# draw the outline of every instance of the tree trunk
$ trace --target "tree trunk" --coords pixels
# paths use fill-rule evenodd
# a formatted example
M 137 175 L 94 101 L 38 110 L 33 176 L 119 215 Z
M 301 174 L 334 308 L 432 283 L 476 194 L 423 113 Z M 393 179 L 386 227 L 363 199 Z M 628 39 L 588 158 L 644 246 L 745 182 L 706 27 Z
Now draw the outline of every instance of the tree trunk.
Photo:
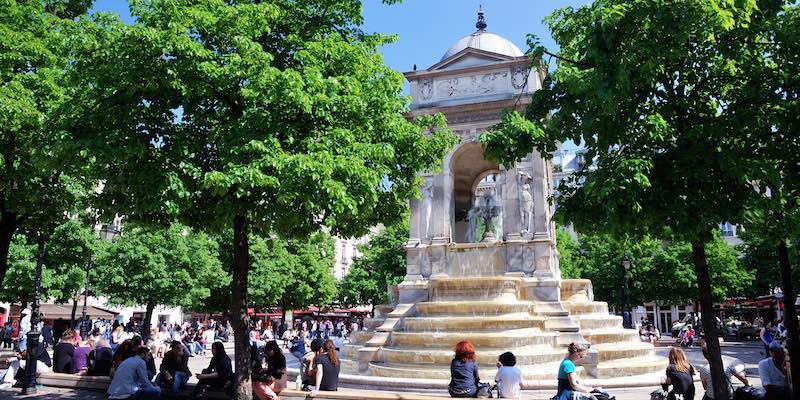
M 2 218 L 0 218 L 0 284 L 1 286 L 9 266 L 8 263 L 8 256 L 12 239 L 18 225 L 17 220 L 6 213 L 3 213 Z
M 234 256 L 231 287 L 232 296 L 231 303 L 232 324 L 234 329 L 235 351 L 235 399 L 240 400 L 253 400 L 250 377 L 251 362 L 248 336 L 249 318 L 247 311 L 248 306 L 247 291 L 248 285 L 249 251 L 247 223 L 245 215 L 239 214 L 234 219 Z
M 718 399 L 726 399 L 730 397 L 728 390 L 728 382 L 724 372 L 719 341 L 719 333 L 714 315 L 713 302 L 710 279 L 704 246 L 704 242 L 692 241 L 692 252 L 699 292 L 699 301 L 701 308 L 701 318 L 703 329 L 705 333 L 705 339 L 715 396 L 714 397 Z
M 792 388 L 792 392 L 796 394 L 795 388 L 800 389 L 800 334 L 798 330 L 797 312 L 795 308 L 795 298 L 796 296 L 792 281 L 792 270 L 789 261 L 787 242 L 785 240 L 781 240 L 778 247 L 778 256 L 781 275 L 784 305 L 784 323 L 787 333 L 787 345 L 790 362 L 790 373 L 791 377 L 790 384 Z
M 285 298 L 282 298 L 281 302 L 281 306 L 280 308 L 281 312 L 280 325 L 279 332 L 283 329 L 286 321 L 286 302 Z
M 150 322 L 152 319 L 153 312 L 155 307 L 155 303 L 148 303 L 146 306 L 146 312 L 144 318 L 142 322 L 141 331 L 142 338 L 144 343 L 146 344 L 150 334 Z
M 76 316 L 78 300 L 77 299 L 77 293 L 76 293 L 73 299 L 73 304 L 71 312 L 71 316 L 69 328 L 74 330 L 75 324 L 75 316 Z

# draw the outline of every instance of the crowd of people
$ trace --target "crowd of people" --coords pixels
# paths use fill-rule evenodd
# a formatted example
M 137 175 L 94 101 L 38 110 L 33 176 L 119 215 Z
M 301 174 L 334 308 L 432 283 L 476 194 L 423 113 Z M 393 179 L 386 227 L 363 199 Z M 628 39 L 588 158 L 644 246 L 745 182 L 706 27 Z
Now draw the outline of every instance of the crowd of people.
M 108 391 L 109 399 L 149 398 L 159 398 L 162 386 L 174 394 L 178 394 L 192 375 L 187 363 L 190 357 L 212 351 L 209 366 L 195 375 L 198 380 L 191 397 L 195 397 L 210 387 L 232 391 L 233 368 L 223 344 L 228 338 L 230 327 L 211 320 L 200 323 L 195 320 L 184 324 L 162 325 L 149 331 L 149 335 L 141 336 L 138 324 L 131 322 L 125 325 L 100 321 L 95 324 L 90 334 L 82 338 L 78 329 L 66 329 L 52 348 L 52 358 L 47 350 L 52 341 L 41 335 L 36 351 L 36 373 L 52 372 L 56 373 L 97 376 L 108 376 L 112 378 Z M 2 380 L 1 388 L 8 388 L 14 385 L 26 368 L 27 346 L 21 346 L 13 356 L 7 359 L 8 368 Z M 161 358 L 160 368 L 156 369 L 156 358 Z
M 450 396 L 456 398 L 486 397 L 492 390 L 497 390 L 497 397 L 518 399 L 524 384 L 521 370 L 516 367 L 516 359 L 513 353 L 507 352 L 499 356 L 493 385 L 481 382 L 476 361 L 475 349 L 469 341 L 462 341 L 455 346 L 453 359 L 450 366 L 451 378 L 448 388 Z M 668 356 L 669 363 L 664 376 L 660 393 L 654 393 L 653 398 L 695 400 L 694 376 L 698 373 L 704 390 L 703 400 L 715 400 L 710 368 L 706 363 L 697 369 L 691 365 L 682 347 L 672 347 Z M 557 372 L 557 392 L 552 400 L 597 400 L 612 397 L 600 388 L 594 388 L 581 384 L 576 366 L 587 354 L 588 345 L 580 343 L 570 343 Z M 789 399 L 788 367 L 785 350 L 778 341 L 772 341 L 768 346 L 768 357 L 758 363 L 759 376 L 763 389 L 763 400 Z M 739 390 L 752 389 L 745 373 L 744 363 L 737 359 L 723 356 L 723 366 L 730 396 L 734 394 L 734 378 L 743 385 Z M 707 360 L 709 356 L 705 345 L 701 342 L 702 354 Z

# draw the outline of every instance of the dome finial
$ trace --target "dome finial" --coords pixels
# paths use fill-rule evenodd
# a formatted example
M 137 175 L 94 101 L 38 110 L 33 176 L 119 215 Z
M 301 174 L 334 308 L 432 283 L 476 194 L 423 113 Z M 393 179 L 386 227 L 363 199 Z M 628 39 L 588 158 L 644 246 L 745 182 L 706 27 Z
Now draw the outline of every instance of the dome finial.
M 478 20 L 475 26 L 479 31 L 483 31 L 485 30 L 487 26 L 482 8 L 482 5 L 479 5 L 478 16 Z

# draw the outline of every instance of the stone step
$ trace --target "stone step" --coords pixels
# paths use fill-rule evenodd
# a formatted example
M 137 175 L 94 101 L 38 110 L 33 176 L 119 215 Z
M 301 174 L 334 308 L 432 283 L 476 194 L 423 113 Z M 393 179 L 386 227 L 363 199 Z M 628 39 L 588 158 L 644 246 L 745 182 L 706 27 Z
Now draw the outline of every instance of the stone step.
M 561 302 L 535 302 L 535 314 L 540 316 L 553 317 L 569 316 L 569 312 L 564 308 Z
M 431 379 L 450 380 L 450 370 L 448 366 L 380 363 L 374 362 L 369 365 L 369 373 L 374 376 L 385 377 L 393 377 L 411 379 Z M 531 381 L 536 380 L 556 380 L 558 368 L 560 361 L 553 363 L 541 364 L 534 367 L 522 367 L 523 379 Z M 497 371 L 494 365 L 486 366 L 479 365 L 478 371 L 483 381 L 487 381 L 491 379 Z M 581 377 L 586 377 L 586 369 L 582 366 L 577 366 L 576 371 Z
M 351 332 L 349 336 L 350 343 L 355 343 L 362 344 L 368 341 L 374 336 L 375 332 L 374 330 L 366 331 L 361 331 Z
M 641 342 L 637 331 L 630 329 L 624 329 L 621 328 L 617 329 L 600 329 L 581 331 L 583 338 L 589 343 L 595 345 L 607 343 L 630 342 Z
M 533 302 L 527 301 L 443 301 L 439 302 L 422 302 L 416 304 L 417 313 L 421 316 L 470 316 L 478 318 L 483 318 L 489 316 L 518 313 L 531 313 L 534 307 Z
M 636 342 L 625 342 L 621 343 L 613 343 L 599 344 L 592 346 L 592 349 L 598 351 L 598 361 L 603 362 L 631 358 L 647 357 L 655 355 L 654 347 L 650 343 Z
M 385 322 L 386 318 L 364 318 L 363 322 L 364 326 L 368 329 L 373 330 L 379 327 Z
M 475 317 L 468 316 L 458 317 L 408 317 L 403 320 L 403 327 L 404 331 L 433 332 L 462 331 L 466 330 L 473 331 L 495 331 L 510 329 L 533 328 L 543 329 L 545 325 L 545 319 L 541 317 L 536 317 L 532 316 L 528 313 L 518 313 L 499 316 Z
M 653 355 L 648 356 L 616 360 L 598 363 L 594 376 L 599 379 L 611 378 L 625 376 L 641 375 L 660 372 L 664 372 L 668 364 L 668 360 L 663 357 Z
M 579 325 L 581 330 L 585 330 L 618 328 L 622 328 L 622 317 L 613 315 L 582 315 L 575 318 Z
M 571 315 L 593 314 L 597 314 L 608 315 L 608 306 L 606 302 L 591 302 L 588 301 L 584 302 L 563 302 L 564 306 Z
M 450 349 L 462 340 L 468 340 L 477 348 L 489 348 L 512 349 L 525 346 L 540 345 L 556 346 L 557 334 L 552 332 L 544 332 L 534 328 L 526 328 L 524 329 L 514 329 L 497 332 L 420 332 L 391 332 L 390 343 L 396 347 L 443 348 Z
M 547 317 L 545 321 L 544 326 L 545 330 L 551 331 L 566 332 L 579 332 L 579 326 L 570 316 L 561 317 Z
M 385 347 L 380 350 L 381 361 L 392 364 L 438 365 L 444 368 L 449 366 L 454 356 L 452 349 L 411 348 L 407 347 L 398 348 L 392 347 Z M 552 363 L 562 360 L 566 354 L 563 349 L 540 345 L 514 348 L 512 351 L 516 357 L 518 367 L 538 365 L 544 363 Z M 507 351 L 506 349 L 480 349 L 476 354 L 476 359 L 479 365 L 484 365 L 488 366 L 495 365 L 498 360 L 499 355 Z

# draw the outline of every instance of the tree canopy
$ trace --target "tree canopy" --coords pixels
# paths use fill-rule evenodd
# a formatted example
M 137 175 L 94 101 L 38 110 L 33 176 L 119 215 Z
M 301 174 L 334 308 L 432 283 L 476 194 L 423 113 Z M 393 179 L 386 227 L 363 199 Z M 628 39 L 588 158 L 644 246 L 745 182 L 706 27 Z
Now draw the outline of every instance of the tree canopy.
M 12 237 L 23 227 L 40 230 L 45 237 L 63 220 L 63 213 L 75 206 L 75 195 L 88 185 L 78 171 L 87 165 L 86 154 L 75 154 L 68 157 L 60 157 L 62 143 L 70 137 L 68 131 L 60 130 L 60 107 L 71 99 L 71 89 L 64 76 L 67 59 L 66 36 L 75 17 L 84 13 L 91 4 L 86 0 L 67 0 L 29 1 L 8 0 L 0 2 L 0 36 L 4 40 L 0 50 L 0 284 L 8 268 L 7 260 Z
M 544 155 L 552 154 L 557 143 L 567 140 L 585 144 L 587 164 L 591 166 L 577 173 L 573 181 L 560 186 L 559 209 L 555 216 L 563 223 L 573 223 L 578 231 L 642 237 L 646 235 L 691 243 L 693 261 L 698 281 L 698 296 L 703 310 L 714 310 L 705 248 L 720 222 L 741 220 L 745 204 L 753 191 L 748 170 L 751 152 L 731 130 L 733 115 L 728 105 L 737 100 L 738 88 L 747 82 L 738 78 L 744 72 L 739 60 L 748 56 L 745 43 L 759 40 L 759 35 L 748 28 L 769 1 L 643 0 L 596 0 L 587 6 L 557 10 L 546 21 L 559 48 L 558 54 L 547 51 L 532 38 L 531 57 L 538 62 L 546 54 L 557 60 L 557 67 L 535 94 L 524 116 L 514 111 L 506 112 L 500 124 L 480 136 L 488 155 L 511 165 L 535 147 Z M 702 313 L 716 397 L 727 398 L 715 322 L 710 312 Z M 763 12 L 775 14 L 774 8 L 766 7 Z
M 147 229 L 139 227 L 132 227 L 116 238 L 105 253 L 96 261 L 95 280 L 111 304 L 130 305 L 146 305 L 145 328 L 149 322 L 155 305 L 188 307 L 210 296 L 211 288 L 222 286 L 228 283 L 217 258 L 216 243 L 203 233 L 192 232 L 188 228 L 178 225 L 174 225 L 167 229 Z
M 41 298 L 47 300 L 52 300 L 58 303 L 65 303 L 76 298 L 77 294 L 84 289 L 87 265 L 91 259 L 102 252 L 104 243 L 86 226 L 77 221 L 67 220 L 55 228 L 49 240 L 43 259 Z M 9 258 L 9 268 L 7 277 L 3 282 L 0 298 L 5 301 L 26 303 L 33 298 L 37 250 L 36 241 L 23 235 L 16 235 L 11 244 Z
M 361 32 L 361 2 L 356 0 L 231 2 L 216 1 L 153 0 L 131 2 L 136 24 L 127 26 L 109 15 L 99 15 L 84 25 L 83 35 L 72 43 L 75 56 L 70 75 L 76 87 L 83 88 L 72 114 L 71 129 L 81 137 L 80 146 L 96 158 L 96 171 L 106 183 L 98 205 L 105 211 L 123 213 L 131 219 L 165 223 L 177 219 L 198 229 L 234 229 L 234 267 L 232 272 L 233 324 L 236 331 L 236 398 L 250 399 L 248 350 L 246 340 L 249 255 L 248 234 L 302 239 L 326 226 L 333 235 L 362 236 L 370 226 L 399 220 L 406 201 L 418 193 L 418 171 L 436 168 L 453 141 L 442 116 L 422 117 L 411 123 L 403 116 L 409 102 L 403 94 L 403 77 L 383 64 L 378 48 L 393 38 Z
M 352 307 L 359 305 L 375 305 L 387 303 L 388 297 L 388 287 L 400 283 L 406 274 L 406 255 L 405 248 L 409 235 L 409 229 L 407 221 L 387 227 L 371 237 L 367 243 L 358 246 L 358 251 L 362 254 L 354 259 L 350 271 L 339 283 L 339 301 L 343 306 Z

